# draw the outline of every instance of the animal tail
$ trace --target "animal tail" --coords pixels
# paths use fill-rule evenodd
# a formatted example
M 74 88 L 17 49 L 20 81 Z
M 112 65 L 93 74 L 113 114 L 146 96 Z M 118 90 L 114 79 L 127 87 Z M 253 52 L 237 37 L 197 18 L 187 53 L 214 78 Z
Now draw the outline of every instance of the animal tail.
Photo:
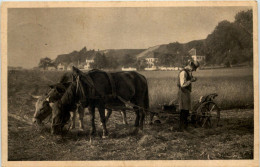
M 146 118 L 145 119 L 147 123 L 147 124 L 151 124 L 153 119 L 154 113 L 149 110 L 149 97 L 148 84 L 147 84 L 145 92 L 144 105 L 144 111 L 146 116 L 145 116 Z

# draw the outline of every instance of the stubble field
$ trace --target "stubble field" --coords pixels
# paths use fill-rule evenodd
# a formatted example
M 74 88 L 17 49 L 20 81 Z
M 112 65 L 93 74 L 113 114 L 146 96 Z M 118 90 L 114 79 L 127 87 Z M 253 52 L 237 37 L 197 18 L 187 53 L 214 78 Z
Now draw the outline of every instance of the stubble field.
M 76 129 L 70 131 L 62 138 L 50 135 L 50 124 L 47 122 L 44 129 L 38 129 L 16 119 L 12 116 L 14 115 L 25 120 L 31 120 L 34 112 L 34 105 L 36 101 L 29 94 L 40 95 L 44 93 L 48 90 L 48 84 L 56 83 L 64 72 L 22 70 L 24 71 L 8 71 L 8 160 L 119 160 L 160 159 L 253 159 L 254 120 L 253 101 L 254 101 L 253 78 L 253 71 L 249 68 L 243 69 L 232 69 L 200 70 L 193 74 L 199 79 L 193 86 L 192 96 L 194 101 L 198 100 L 201 95 L 205 95 L 211 93 L 219 93 L 216 102 L 221 108 L 221 126 L 214 129 L 207 129 L 190 127 L 188 132 L 176 132 L 178 125 L 178 121 L 172 117 L 165 118 L 162 124 L 145 125 L 144 131 L 132 137 L 129 133 L 134 125 L 135 115 L 131 111 L 127 113 L 127 117 L 129 125 L 122 124 L 121 116 L 119 112 L 113 112 L 108 123 L 109 137 L 106 139 L 101 139 L 101 128 L 98 114 L 96 114 L 96 122 L 98 134 L 95 138 L 89 138 L 90 124 L 88 111 L 86 111 L 85 117 L 86 131 L 80 131 Z M 177 78 L 178 72 L 174 71 L 155 71 L 151 72 L 140 72 L 147 77 L 149 88 L 150 108 L 152 110 L 162 104 L 167 103 L 177 98 Z M 173 131 L 169 129 L 173 126 Z

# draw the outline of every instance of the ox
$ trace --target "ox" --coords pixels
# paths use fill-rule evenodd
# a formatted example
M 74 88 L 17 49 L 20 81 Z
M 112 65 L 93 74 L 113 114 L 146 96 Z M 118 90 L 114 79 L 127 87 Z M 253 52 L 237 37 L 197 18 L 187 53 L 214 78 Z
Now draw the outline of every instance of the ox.
M 37 101 L 35 105 L 35 111 L 33 119 L 33 122 L 37 124 L 38 125 L 42 125 L 42 121 L 51 115 L 52 111 L 50 106 L 49 103 L 51 103 L 55 102 L 62 97 L 66 90 L 70 85 L 75 78 L 75 76 L 74 78 L 71 72 L 69 73 L 65 73 L 61 78 L 58 84 L 50 85 L 50 89 L 49 90 L 45 95 L 41 96 L 31 96 L 37 99 Z M 83 120 L 84 116 L 84 109 L 80 103 L 76 104 L 75 104 L 71 111 L 71 116 L 72 114 L 71 120 L 72 124 L 71 129 L 75 128 L 76 112 L 78 112 L 79 116 L 79 125 L 80 129 L 84 129 L 84 124 Z M 126 114 L 125 110 L 120 110 L 124 124 L 127 124 Z M 108 120 L 112 113 L 112 109 L 106 109 L 106 114 L 105 112 L 106 118 L 106 123 Z

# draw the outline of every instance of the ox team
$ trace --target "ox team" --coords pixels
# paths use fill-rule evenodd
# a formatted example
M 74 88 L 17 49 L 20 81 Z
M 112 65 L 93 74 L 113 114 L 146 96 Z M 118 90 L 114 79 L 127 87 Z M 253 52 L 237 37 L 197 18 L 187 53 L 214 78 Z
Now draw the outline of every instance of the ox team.
M 188 123 L 189 110 L 191 109 L 191 100 L 192 82 L 194 82 L 198 79 L 192 76 L 192 72 L 197 70 L 196 69 L 199 67 L 199 63 L 196 61 L 190 61 L 187 66 L 184 67 L 179 73 L 177 82 L 178 90 L 178 102 L 180 114 L 179 131 L 182 131 L 187 129 Z M 40 122 L 48 115 L 50 115 L 50 112 L 44 112 L 46 111 L 50 111 L 49 105 L 40 105 L 40 108 L 36 106 L 36 113 L 35 111 L 34 122 L 36 123 Z M 81 116 L 81 125 L 83 129 L 83 116 Z M 44 103 L 48 103 L 49 101 L 50 100 L 43 100 Z M 75 127 L 75 118 L 73 120 L 73 124 Z M 42 101 L 40 100 L 42 99 L 38 100 L 36 104 L 37 104 Z M 43 99 L 47 98 L 43 97 Z M 57 87 L 54 88 L 57 89 Z M 44 117 L 41 116 L 45 115 L 44 116 Z M 75 113 L 74 116 L 75 117 Z

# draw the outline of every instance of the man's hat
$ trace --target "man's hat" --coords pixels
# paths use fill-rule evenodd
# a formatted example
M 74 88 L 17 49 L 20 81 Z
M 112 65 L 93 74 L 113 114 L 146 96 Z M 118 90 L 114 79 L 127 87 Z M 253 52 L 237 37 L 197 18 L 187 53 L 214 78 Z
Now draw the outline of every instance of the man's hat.
M 198 61 L 195 61 L 193 60 L 189 62 L 189 65 L 193 66 L 195 68 L 195 72 L 196 70 L 200 65 Z

